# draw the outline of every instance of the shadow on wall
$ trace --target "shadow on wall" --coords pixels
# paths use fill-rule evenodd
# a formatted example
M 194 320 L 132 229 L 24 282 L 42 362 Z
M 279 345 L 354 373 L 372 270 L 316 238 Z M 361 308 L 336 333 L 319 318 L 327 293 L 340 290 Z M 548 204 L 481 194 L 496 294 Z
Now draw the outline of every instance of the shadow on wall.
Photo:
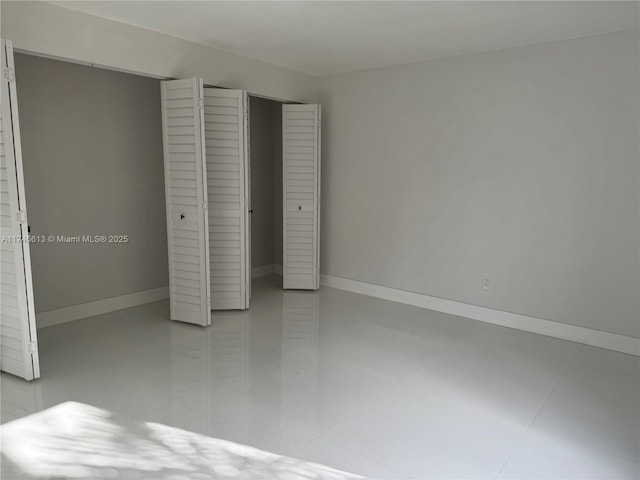
M 243 445 L 156 423 L 144 422 L 130 422 L 105 410 L 77 402 L 68 402 L 1 426 L 0 430 L 2 462 L 2 478 L 31 478 L 100 479 L 128 478 L 161 480 L 178 478 L 199 479 L 356 479 L 362 477 L 332 469 L 328 467 L 274 454 Z

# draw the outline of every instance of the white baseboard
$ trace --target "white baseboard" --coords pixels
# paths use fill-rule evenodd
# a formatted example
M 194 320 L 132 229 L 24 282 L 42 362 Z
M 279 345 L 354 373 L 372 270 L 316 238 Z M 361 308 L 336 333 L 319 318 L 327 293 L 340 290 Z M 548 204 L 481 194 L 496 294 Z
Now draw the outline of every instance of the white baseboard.
M 636 338 L 528 316 L 493 309 L 411 292 L 323 274 L 321 278 L 321 283 L 327 286 L 397 302 L 489 323 L 593 346 L 633 355 L 640 356 L 640 339 Z
M 169 296 L 169 286 L 148 290 L 142 291 L 81 304 L 43 312 L 36 313 L 36 324 L 37 328 L 43 328 L 89 317 L 148 303 L 168 298 Z
M 265 265 L 257 267 L 253 267 L 252 270 L 252 276 L 251 274 L 252 279 L 261 277 L 269 275 L 273 273 L 274 269 L 274 265 L 272 264 L 267 264 L 269 265 Z

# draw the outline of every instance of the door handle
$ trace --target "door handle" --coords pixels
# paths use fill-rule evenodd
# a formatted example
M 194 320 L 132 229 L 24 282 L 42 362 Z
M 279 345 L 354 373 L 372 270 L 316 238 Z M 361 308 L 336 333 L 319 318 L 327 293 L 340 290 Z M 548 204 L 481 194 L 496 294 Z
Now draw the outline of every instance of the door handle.
M 181 213 L 183 214 L 180 214 L 180 219 L 184 219 L 185 218 L 185 214 Z
M 248 211 L 251 215 L 252 213 L 253 215 L 254 211 L 253 209 L 249 209 L 249 211 Z

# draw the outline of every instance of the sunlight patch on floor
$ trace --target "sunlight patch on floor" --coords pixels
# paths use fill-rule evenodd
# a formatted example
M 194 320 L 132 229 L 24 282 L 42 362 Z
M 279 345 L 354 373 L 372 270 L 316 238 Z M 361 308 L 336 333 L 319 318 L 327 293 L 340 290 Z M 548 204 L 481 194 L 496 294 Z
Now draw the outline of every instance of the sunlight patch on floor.
M 77 402 L 67 402 L 0 426 L 0 450 L 2 454 L 4 478 L 36 478 L 111 479 L 115 478 L 192 479 L 356 479 L 360 476 L 336 470 L 326 466 L 297 460 L 236 443 L 214 438 L 161 424 L 146 422 L 130 422 L 105 410 Z

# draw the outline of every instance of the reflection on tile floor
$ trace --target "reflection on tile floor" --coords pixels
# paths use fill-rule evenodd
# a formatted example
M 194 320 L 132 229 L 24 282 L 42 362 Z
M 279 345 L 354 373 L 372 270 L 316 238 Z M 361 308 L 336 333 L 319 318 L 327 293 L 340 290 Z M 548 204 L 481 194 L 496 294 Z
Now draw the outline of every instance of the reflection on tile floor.
M 577 478 L 638 479 L 640 416 L 640 359 L 634 357 L 328 288 L 315 292 L 281 291 L 278 276 L 254 280 L 252 308 L 245 312 L 214 312 L 212 327 L 204 328 L 168 321 L 168 302 L 159 302 L 39 330 L 42 378 L 29 384 L 8 375 L 1 375 L 2 424 L 69 402 L 107 411 L 125 425 L 151 424 L 191 432 L 208 445 L 215 438 L 279 456 L 278 467 L 238 478 L 314 478 L 302 467 L 307 461 L 370 478 Z M 206 469 L 172 476 L 140 471 L 126 478 L 219 478 Z M 0 430 L 0 447 L 5 465 L 14 465 L 9 450 Z M 105 468 L 105 478 L 117 478 L 118 470 Z M 88 477 L 78 474 L 67 478 L 102 478 L 99 470 Z M 43 473 L 26 478 L 57 478 Z M 25 439 L 26 452 L 33 450 Z

